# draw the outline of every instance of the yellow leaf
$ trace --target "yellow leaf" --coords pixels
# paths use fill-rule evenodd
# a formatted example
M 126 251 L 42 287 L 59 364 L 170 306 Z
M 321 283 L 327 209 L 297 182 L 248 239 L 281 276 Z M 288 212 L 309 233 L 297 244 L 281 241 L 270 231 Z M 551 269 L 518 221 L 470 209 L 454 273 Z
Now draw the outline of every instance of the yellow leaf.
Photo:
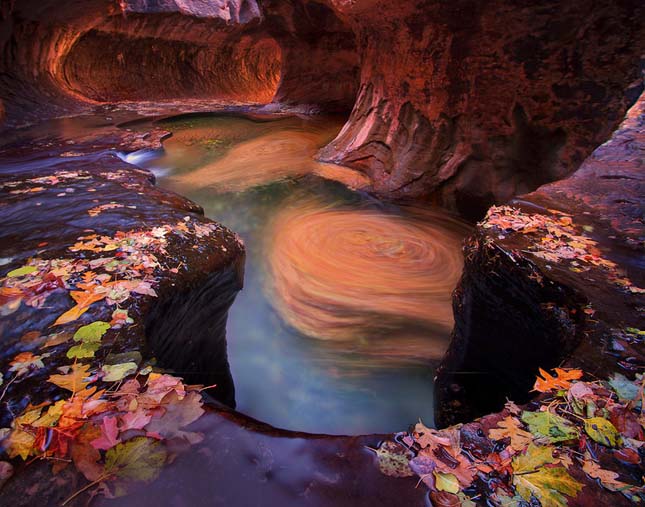
M 36 427 L 51 427 L 55 425 L 58 421 L 62 415 L 64 406 L 67 400 L 60 400 L 48 407 L 47 412 L 31 424 Z
M 409 461 L 411 458 L 409 451 L 398 444 L 390 441 L 385 441 L 379 448 L 375 450 L 377 456 L 380 471 L 385 475 L 396 477 L 407 477 L 415 475 L 409 467 Z
M 527 502 L 531 502 L 531 497 L 533 496 L 538 499 L 543 507 L 566 507 L 568 502 L 565 496 L 576 497 L 584 485 L 579 483 L 567 472 L 565 468 L 559 466 L 554 468 L 543 467 L 535 471 L 521 475 L 516 473 L 513 477 L 513 482 L 518 492 Z
M 530 444 L 524 453 L 514 457 L 512 463 L 512 468 L 516 474 L 520 474 L 529 473 L 541 468 L 545 465 L 554 463 L 558 460 L 553 457 L 554 446 L 539 446 L 534 444 Z
M 32 454 L 35 441 L 34 435 L 20 429 L 14 429 L 4 443 L 8 454 L 10 458 L 14 458 L 18 456 L 25 460 Z
M 103 373 L 105 374 L 102 380 L 105 382 L 114 382 L 122 380 L 123 378 L 136 372 L 138 367 L 136 363 L 132 362 L 123 363 L 114 365 L 104 365 L 102 368 Z
M 86 312 L 90 305 L 105 298 L 107 294 L 106 292 L 101 292 L 97 293 L 93 291 L 71 291 L 70 295 L 76 302 L 78 304 L 60 316 L 52 326 L 60 325 L 75 321 L 77 319 Z
M 618 431 L 610 421 L 600 416 L 584 420 L 585 431 L 595 442 L 610 447 L 617 447 L 620 442 L 621 437 Z
M 451 474 L 434 471 L 435 481 L 435 486 L 437 490 L 457 494 L 460 490 L 459 482 L 455 475 Z
M 76 320 L 88 310 L 88 307 L 83 307 L 79 305 L 75 305 L 71 309 L 59 316 L 52 326 L 62 325 Z

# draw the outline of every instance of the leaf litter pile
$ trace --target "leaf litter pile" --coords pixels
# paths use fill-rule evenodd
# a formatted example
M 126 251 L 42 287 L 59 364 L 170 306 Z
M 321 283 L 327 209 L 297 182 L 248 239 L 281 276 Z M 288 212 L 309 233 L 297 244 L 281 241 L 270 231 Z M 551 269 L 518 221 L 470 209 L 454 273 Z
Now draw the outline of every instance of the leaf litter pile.
M 515 208 L 508 206 L 494 206 L 488 210 L 485 220 L 479 225 L 485 229 L 491 229 L 497 231 L 500 239 L 506 238 L 509 234 L 516 233 L 535 236 L 527 253 L 551 263 L 559 263 L 566 262 L 570 270 L 577 273 L 587 272 L 594 268 L 604 269 L 609 279 L 623 289 L 634 294 L 645 294 L 645 289 L 635 286 L 616 263 L 603 257 L 596 241 L 585 233 L 594 231 L 592 226 L 585 226 L 580 229 L 574 224 L 571 216 L 560 211 L 548 210 L 557 216 L 552 217 L 536 213 L 526 214 Z
M 381 471 L 387 475 L 400 477 L 415 476 L 429 488 L 435 506 L 474 506 L 475 502 L 498 507 L 515 507 L 540 505 L 544 507 L 564 507 L 586 487 L 580 476 L 580 468 L 588 478 L 607 490 L 620 493 L 637 504 L 645 501 L 645 487 L 643 483 L 642 455 L 645 450 L 643 405 L 645 378 L 639 374 L 633 382 L 620 374 L 615 374 L 607 381 L 582 381 L 583 371 L 556 368 L 554 375 L 542 370 L 533 389 L 541 393 L 540 402 L 523 409 L 509 401 L 501 413 L 485 417 L 469 425 L 458 425 L 439 431 L 425 427 L 420 421 L 410 432 L 396 434 L 394 441 L 385 442 L 376 452 Z M 473 440 L 470 434 L 472 424 L 478 424 L 477 437 Z
M 59 372 L 49 376 L 46 382 L 58 387 L 61 395 L 38 404 L 28 404 L 21 413 L 12 414 L 10 427 L 0 428 L 0 451 L 13 460 L 49 459 L 54 474 L 72 466 L 87 479 L 87 484 L 67 499 L 66 503 L 84 492 L 112 497 L 124 495 L 134 483 L 152 481 L 175 454 L 200 441 L 202 436 L 186 429 L 204 413 L 200 386 L 185 385 L 180 378 L 161 372 L 150 364 L 141 364 L 141 353 L 108 354 L 107 359 L 99 361 L 96 354 L 101 348 L 118 340 L 119 330 L 134 323 L 128 314 L 128 306 L 135 296 L 157 297 L 155 289 L 159 275 L 165 271 L 177 273 L 180 266 L 163 266 L 159 259 L 165 254 L 169 236 L 176 235 L 192 241 L 220 232 L 221 226 L 213 223 L 201 223 L 188 216 L 176 223 L 139 230 L 120 231 L 111 236 L 89 233 L 68 248 L 69 256 L 54 259 L 32 258 L 0 279 L 0 317 L 11 315 L 22 307 L 47 308 L 49 295 L 65 290 L 71 299 L 71 306 L 57 317 L 48 334 L 35 331 L 28 332 L 19 340 L 31 350 L 19 352 L 0 373 L 0 402 L 5 396 L 10 386 L 21 382 L 45 368 Z M 95 305 L 110 306 L 111 320 L 97 320 L 81 325 L 77 320 Z M 29 181 L 31 192 L 41 191 L 37 184 L 53 184 L 84 175 L 63 173 L 52 179 L 37 178 Z M 13 466 L 9 461 L 0 461 L 0 485 L 12 474 Z M 104 211 L 122 207 L 112 202 L 87 211 L 93 217 Z M 8 188 L 18 187 L 18 183 L 9 182 Z M 67 359 L 68 364 L 62 366 L 60 357 Z

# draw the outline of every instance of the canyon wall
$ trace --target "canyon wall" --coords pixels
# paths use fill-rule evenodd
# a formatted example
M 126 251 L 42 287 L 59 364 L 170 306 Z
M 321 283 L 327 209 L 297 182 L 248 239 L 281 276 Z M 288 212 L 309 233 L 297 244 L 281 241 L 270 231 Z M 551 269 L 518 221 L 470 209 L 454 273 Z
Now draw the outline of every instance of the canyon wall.
M 338 137 L 322 153 L 323 159 L 359 168 L 372 177 L 375 193 L 398 197 L 430 197 L 469 216 L 480 216 L 490 204 L 536 188 L 540 184 L 562 178 L 575 169 L 596 146 L 606 140 L 641 90 L 641 56 L 645 50 L 645 6 L 641 1 L 539 1 L 528 4 L 515 0 L 474 1 L 468 0 L 405 2 L 331 0 L 340 14 L 356 31 L 362 63 L 360 92 L 348 123 Z
M 255 0 L 224 0 L 209 2 L 189 0 L 91 0 L 84 2 L 24 1 L 0 0 L 0 103 L 5 105 L 6 115 L 0 114 L 8 127 L 31 123 L 48 117 L 79 112 L 93 105 L 106 102 L 211 99 L 216 103 L 266 104 L 274 98 L 287 105 L 306 104 L 327 110 L 350 110 L 358 85 L 358 58 L 351 29 L 339 21 L 330 7 L 316 2 L 275 2 L 263 11 Z
M 346 125 L 334 141 L 321 151 L 320 159 L 357 168 L 372 178 L 371 192 L 384 197 L 428 199 L 472 217 L 481 216 L 487 207 L 571 174 L 596 146 L 605 141 L 641 91 L 645 38 L 645 6 L 640 0 L 570 0 L 566 2 L 498 0 L 483 3 L 472 0 L 427 0 L 395 3 L 382 0 L 219 0 L 96 0 L 55 2 L 51 0 L 0 0 L 0 116 L 8 127 L 75 112 L 94 104 L 124 100 L 208 99 L 237 103 L 275 103 L 274 108 L 298 108 L 305 111 L 352 110 Z

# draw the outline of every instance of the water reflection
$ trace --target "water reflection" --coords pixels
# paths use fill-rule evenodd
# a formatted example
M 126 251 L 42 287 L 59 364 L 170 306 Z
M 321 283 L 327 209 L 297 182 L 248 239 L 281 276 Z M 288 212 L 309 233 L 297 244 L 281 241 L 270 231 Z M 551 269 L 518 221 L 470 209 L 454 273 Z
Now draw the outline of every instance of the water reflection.
M 272 284 L 270 289 L 280 314 L 288 323 L 307 336 L 337 342 L 336 350 L 352 350 L 368 357 L 368 362 L 392 366 L 401 360 L 420 362 L 440 359 L 447 348 L 445 337 L 453 325 L 450 295 L 461 273 L 462 263 L 460 244 L 465 232 L 464 224 L 435 210 L 407 208 L 389 212 L 379 209 L 338 208 L 314 198 L 309 200 L 301 198 L 294 200 L 276 215 L 267 232 L 267 253 L 270 263 Z
M 246 243 L 247 257 L 244 287 L 230 310 L 227 328 L 229 360 L 235 383 L 238 410 L 280 428 L 342 434 L 396 431 L 421 418 L 432 425 L 432 364 L 446 348 L 451 321 L 449 297 L 461 267 L 460 242 L 466 228 L 443 213 L 386 206 L 340 184 L 317 177 L 321 167 L 312 158 L 318 148 L 330 141 L 343 124 L 340 118 L 286 118 L 270 121 L 231 116 L 188 117 L 163 123 L 163 128 L 173 131 L 173 137 L 165 141 L 163 154 L 140 163 L 158 173 L 160 185 L 183 194 L 203 206 L 207 215 L 239 233 Z M 361 177 L 334 166 L 329 173 L 339 172 L 360 185 Z

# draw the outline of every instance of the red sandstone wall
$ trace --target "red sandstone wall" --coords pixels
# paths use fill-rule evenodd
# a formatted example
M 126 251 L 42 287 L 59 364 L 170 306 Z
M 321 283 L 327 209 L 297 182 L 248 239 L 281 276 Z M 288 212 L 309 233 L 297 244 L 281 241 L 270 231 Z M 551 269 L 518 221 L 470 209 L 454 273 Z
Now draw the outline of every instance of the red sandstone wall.
M 354 108 L 344 130 L 320 153 L 321 159 L 357 167 L 372 177 L 374 193 L 396 197 L 428 198 L 473 217 L 479 215 L 490 205 L 570 174 L 595 147 L 606 140 L 642 87 L 641 55 L 645 54 L 645 4 L 640 0 L 581 0 L 525 2 L 521 0 L 421 0 L 416 2 L 376 0 L 139 0 L 20 0 L 0 0 L 0 93 L 9 126 L 75 110 L 94 100 L 186 98 L 192 97 L 274 102 L 336 110 Z
M 399 197 L 433 195 L 442 203 L 471 215 L 483 212 L 487 206 L 571 173 L 597 145 L 606 140 L 638 93 L 640 58 L 645 50 L 645 4 L 638 0 L 589 2 L 585 0 L 523 2 L 518 0 L 430 0 L 419 2 L 393 2 L 382 0 L 329 0 L 357 32 L 361 62 L 361 88 L 352 115 L 343 132 L 321 153 L 323 159 L 357 167 L 372 176 L 376 193 Z

